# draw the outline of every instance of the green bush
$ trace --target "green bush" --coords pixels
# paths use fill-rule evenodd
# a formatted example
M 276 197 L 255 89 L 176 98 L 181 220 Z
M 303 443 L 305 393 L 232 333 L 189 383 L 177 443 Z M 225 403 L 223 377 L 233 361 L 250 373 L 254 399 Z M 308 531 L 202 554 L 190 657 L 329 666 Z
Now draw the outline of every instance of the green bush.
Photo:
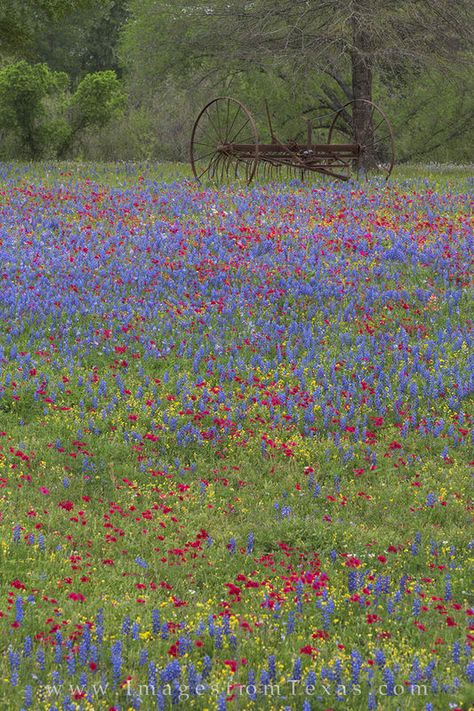
M 45 100 L 49 97 L 62 95 L 66 90 L 68 85 L 68 76 L 61 72 L 51 72 L 45 64 L 30 65 L 25 60 L 20 62 L 0 68 L 0 126 L 4 131 L 13 136 L 13 141 L 20 156 L 33 159 L 41 157 L 49 143 L 54 129 L 53 125 L 49 123 L 49 117 L 45 107 Z
M 114 71 L 108 70 L 86 75 L 79 84 L 72 98 L 71 104 L 73 109 L 73 124 L 76 130 L 91 126 L 103 127 L 113 118 L 121 114 L 126 105 L 126 96 Z
M 29 64 L 25 60 L 0 68 L 0 128 L 3 133 L 2 152 L 4 157 L 31 159 L 65 157 L 73 150 L 74 143 L 83 134 L 92 128 L 103 128 L 109 121 L 118 118 L 126 104 L 126 96 L 113 70 L 85 75 L 73 95 L 69 91 L 69 79 L 66 73 L 51 71 L 46 64 Z

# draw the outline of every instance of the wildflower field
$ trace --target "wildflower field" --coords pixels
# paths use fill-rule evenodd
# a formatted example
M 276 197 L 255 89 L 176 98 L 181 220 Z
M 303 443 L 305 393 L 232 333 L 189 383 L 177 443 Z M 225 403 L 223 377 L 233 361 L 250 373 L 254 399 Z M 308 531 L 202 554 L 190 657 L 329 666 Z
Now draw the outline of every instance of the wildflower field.
M 317 182 L 206 188 L 169 173 L 143 174 L 129 166 L 103 172 L 3 166 L 0 184 L 0 344 L 1 708 L 9 710 L 150 709 L 435 709 L 468 709 L 473 695 L 471 563 L 469 481 L 474 463 L 473 414 L 472 181 L 467 176 L 400 179 L 389 184 Z

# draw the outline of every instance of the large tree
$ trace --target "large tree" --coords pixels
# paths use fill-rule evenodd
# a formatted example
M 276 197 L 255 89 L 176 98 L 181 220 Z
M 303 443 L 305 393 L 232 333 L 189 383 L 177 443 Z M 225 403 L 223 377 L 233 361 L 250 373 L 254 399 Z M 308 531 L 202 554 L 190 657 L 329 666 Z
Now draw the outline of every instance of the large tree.
M 11 57 L 21 57 L 28 56 L 31 52 L 31 46 L 34 40 L 35 33 L 47 27 L 49 23 L 53 22 L 80 8 L 91 4 L 93 0 L 0 0 L 0 59 Z
M 113 69 L 119 75 L 121 70 L 116 51 L 119 35 L 127 16 L 127 0 L 101 0 L 101 2 L 91 3 L 76 7 L 65 15 L 54 18 L 36 32 L 30 44 L 30 52 L 35 61 L 45 62 L 54 70 L 66 71 L 75 85 L 87 73 Z
M 131 21 L 126 31 L 124 46 L 126 56 L 132 65 L 146 65 L 144 85 L 148 86 L 159 73 L 165 74 L 170 71 L 183 77 L 190 68 L 195 76 L 198 66 L 202 73 L 224 69 L 227 73 L 234 67 L 260 67 L 275 71 L 284 71 L 300 79 L 316 71 L 325 73 L 332 80 L 326 87 L 326 98 L 332 109 L 340 108 L 344 100 L 355 100 L 353 112 L 346 117 L 353 140 L 361 143 L 361 137 L 372 134 L 372 111 L 367 101 L 372 100 L 375 76 L 383 75 L 396 82 L 398 77 L 422 71 L 450 71 L 455 63 L 470 48 L 474 6 L 471 0 L 458 0 L 449 4 L 444 0 L 254 0 L 174 0 L 170 3 L 149 0 L 131 0 Z M 370 150 L 363 154 L 371 161 Z

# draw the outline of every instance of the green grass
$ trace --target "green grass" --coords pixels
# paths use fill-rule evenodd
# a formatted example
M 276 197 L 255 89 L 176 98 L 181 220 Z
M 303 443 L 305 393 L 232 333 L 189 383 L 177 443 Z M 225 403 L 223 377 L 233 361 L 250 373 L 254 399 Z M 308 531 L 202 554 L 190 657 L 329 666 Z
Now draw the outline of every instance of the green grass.
M 181 635 L 191 646 L 179 658 L 185 687 L 190 666 L 202 674 L 207 653 L 213 664 L 205 694 L 184 699 L 178 708 L 214 709 L 228 683 L 249 684 L 249 668 L 260 679 L 272 654 L 276 655 L 276 679 L 286 691 L 253 702 L 246 693 L 228 701 L 227 709 L 301 709 L 306 698 L 314 709 L 367 709 L 374 691 L 378 709 L 470 708 L 466 611 L 471 604 L 469 535 L 473 512 L 468 483 L 473 459 L 469 437 L 474 397 L 468 391 L 472 296 L 467 284 L 469 167 L 399 166 L 388 189 L 375 184 L 345 187 L 317 178 L 323 194 L 300 184 L 258 187 L 250 194 L 237 185 L 204 196 L 189 183 L 189 167 L 176 164 L 85 165 L 69 163 L 3 166 L 0 223 L 5 290 L 2 302 L 0 430 L 2 627 L 2 708 L 22 710 L 26 685 L 33 686 L 33 711 L 60 704 L 85 673 L 90 699 L 70 701 L 69 709 L 133 708 L 125 686 L 130 675 L 133 690 L 147 683 L 148 662 L 156 663 L 159 675 L 174 658 L 172 647 Z M 396 390 L 406 370 L 419 389 L 419 415 L 446 423 L 439 437 L 408 425 L 415 396 Z M 419 662 L 427 694 L 387 696 L 380 689 L 389 668 L 402 686 Z M 295 386 L 314 394 L 314 435 L 307 437 L 298 405 L 292 421 L 287 391 Z M 164 412 L 203 431 L 215 426 L 219 438 L 180 443 Z M 328 399 L 349 423 L 365 415 L 374 439 L 336 425 L 323 411 Z M 381 268 L 384 253 L 408 233 L 416 258 Z M 288 686 L 300 658 L 303 679 L 314 670 L 319 690 L 311 697 Z M 87 622 L 97 651 L 97 669 L 80 660 L 79 646 Z M 422 389 L 436 357 L 447 394 L 435 397 Z M 294 323 L 311 327 L 315 340 L 313 361 L 305 362 Z M 122 685 L 113 688 L 111 646 L 123 641 Z M 349 687 L 354 649 L 361 655 L 361 694 Z M 358 246 L 367 232 L 378 249 L 362 256 L 346 244 L 350 236 Z M 218 628 L 227 609 L 230 629 L 219 642 L 209 631 L 210 617 Z M 251 251 L 259 238 L 273 245 L 269 263 Z M 345 688 L 337 697 L 337 684 L 323 675 L 340 664 Z M 152 609 L 172 627 L 169 636 L 152 629 Z M 63 630 L 62 662 L 53 660 L 57 625 Z M 157 357 L 148 350 L 150 339 L 174 347 Z M 104 644 L 97 639 L 97 611 L 105 609 Z M 21 654 L 18 679 L 12 684 L 11 651 Z M 139 625 L 135 636 L 121 632 L 126 616 Z M 25 606 L 20 626 L 13 626 L 18 596 Z M 363 396 L 378 387 L 384 410 Z M 64 683 L 56 701 L 51 691 L 55 671 Z M 416 289 L 431 289 L 434 298 L 423 303 L 416 299 Z M 103 673 L 110 686 L 102 696 L 93 689 Z M 350 571 L 363 575 L 357 590 L 350 589 Z M 209 344 L 209 352 L 194 366 L 199 344 Z M 33 638 L 33 655 L 22 653 L 27 636 Z M 450 403 L 461 381 L 467 393 Z M 326 297 L 319 298 L 317 279 L 328 289 Z M 74 655 L 77 670 L 71 672 L 65 657 Z M 324 614 L 329 600 L 335 605 L 329 622 Z M 145 698 L 141 709 L 155 708 L 155 699 Z M 228 265 L 228 283 L 215 281 Z M 262 449 L 262 434 L 276 442 Z M 383 649 L 387 665 L 373 661 Z M 312 291 L 297 291 L 301 283 L 313 284 Z M 409 344 L 402 360 L 397 344 Z M 218 368 L 236 371 L 220 379 Z M 281 348 L 290 347 L 297 355 L 286 357 Z M 59 192 L 76 199 L 60 203 Z M 342 297 L 338 287 L 354 282 Z M 235 675 L 224 662 L 236 660 Z M 36 298 L 21 306 L 29 290 Z M 416 600 L 427 608 L 415 614 Z M 371 357 L 357 359 L 363 347 Z M 313 239 L 318 255 L 309 257 Z M 45 651 L 44 670 L 37 651 Z M 449 233 L 449 258 L 443 247 Z M 252 359 L 259 353 L 265 369 Z M 314 655 L 300 650 L 314 645 Z

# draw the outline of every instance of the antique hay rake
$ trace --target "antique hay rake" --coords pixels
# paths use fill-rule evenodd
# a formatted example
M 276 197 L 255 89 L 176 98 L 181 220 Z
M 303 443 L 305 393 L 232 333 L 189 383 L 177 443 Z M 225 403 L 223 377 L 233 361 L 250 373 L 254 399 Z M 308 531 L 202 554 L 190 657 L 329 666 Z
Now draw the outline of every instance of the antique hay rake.
M 190 149 L 191 167 L 196 180 L 211 180 L 219 183 L 230 178 L 244 178 L 248 185 L 257 173 L 265 179 L 284 168 L 289 175 L 299 175 L 302 180 L 307 172 L 315 172 L 343 180 L 348 180 L 354 172 L 367 174 L 376 172 L 387 180 L 392 171 L 395 159 L 395 148 L 392 128 L 386 114 L 373 102 L 363 99 L 350 101 L 330 116 L 327 143 L 312 143 L 313 122 L 307 119 L 307 139 L 305 143 L 295 141 L 281 142 L 274 133 L 267 104 L 266 110 L 271 143 L 259 143 L 256 124 L 250 110 L 239 101 L 231 97 L 218 97 L 209 102 L 201 111 L 193 126 Z M 364 128 L 353 142 L 348 142 L 348 136 L 354 136 L 354 111 L 364 108 Z

